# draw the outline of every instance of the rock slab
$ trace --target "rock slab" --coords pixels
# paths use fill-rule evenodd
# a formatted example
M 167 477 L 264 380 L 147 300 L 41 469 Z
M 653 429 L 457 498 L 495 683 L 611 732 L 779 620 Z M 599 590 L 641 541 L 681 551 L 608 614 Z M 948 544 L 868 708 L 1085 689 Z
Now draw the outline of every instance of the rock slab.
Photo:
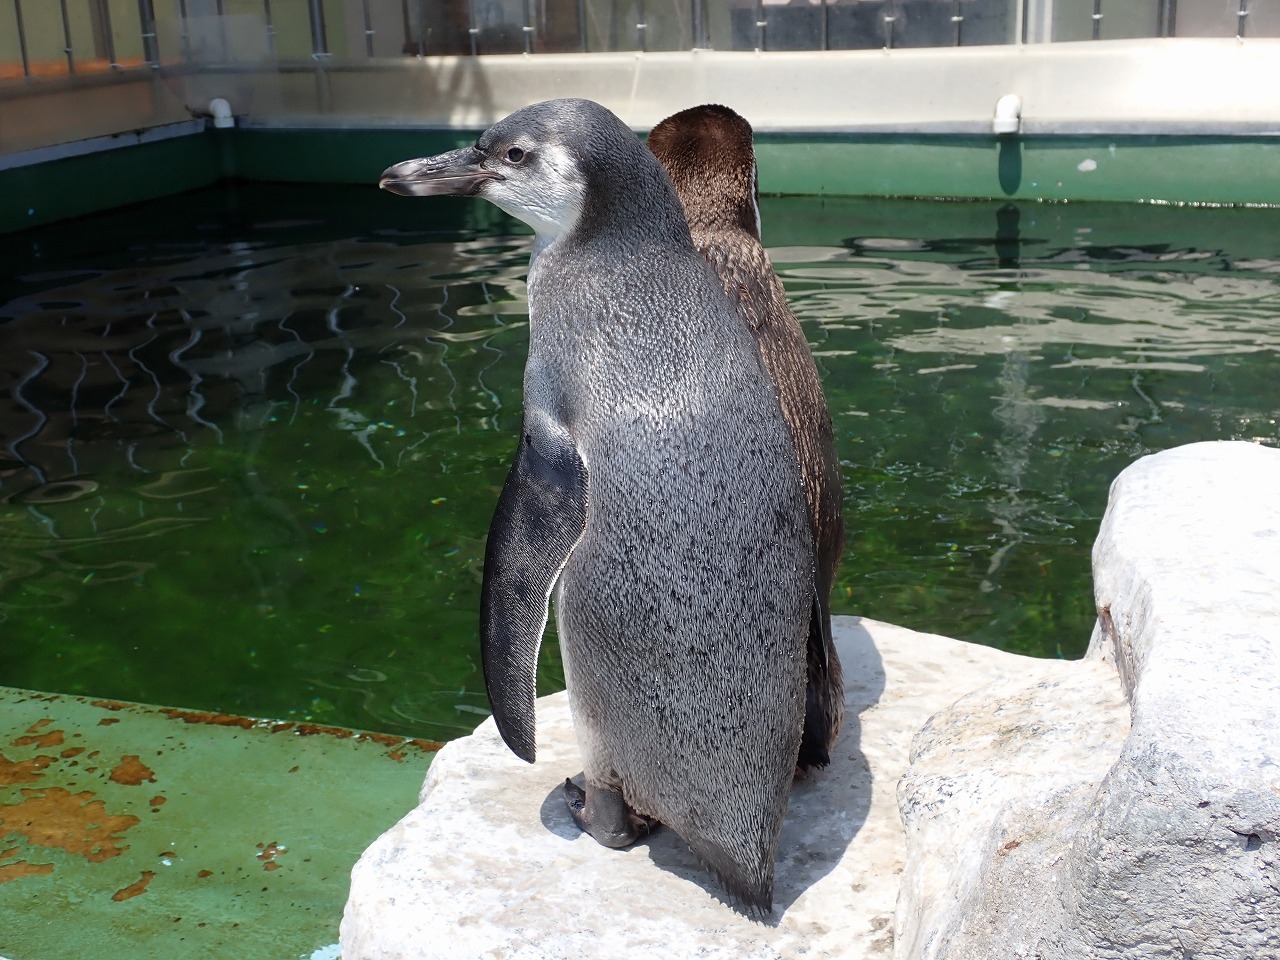
M 777 958 L 889 958 L 893 951 L 893 918 L 906 846 L 895 800 L 895 784 L 906 768 L 910 739 L 930 715 L 951 703 L 959 693 L 1005 675 L 1059 675 L 1067 667 L 863 619 L 836 618 L 835 633 L 845 671 L 847 720 L 830 767 L 795 786 L 780 843 L 774 915 L 761 924 L 727 906 L 715 882 L 672 831 L 664 829 L 625 851 L 608 850 L 576 831 L 561 800 L 560 784 L 581 769 L 565 694 L 538 700 L 539 761 L 530 767 L 511 755 L 489 719 L 471 736 L 445 746 L 430 768 L 419 806 L 371 846 L 355 868 L 340 937 L 345 960 L 395 960 L 473 957 L 530 958 L 681 958 L 773 960 Z
M 1100 617 L 1087 657 L 1071 677 L 1049 682 L 1002 681 L 964 698 L 932 720 L 916 740 L 911 768 L 899 788 L 910 847 L 897 918 L 899 958 L 1089 960 L 1189 957 L 1240 960 L 1280 957 L 1280 545 L 1280 451 L 1246 443 L 1201 443 L 1142 458 L 1117 477 L 1094 550 L 1095 598 Z
M 608 850 L 576 832 L 561 801 L 560 783 L 581 770 L 565 695 L 538 700 L 539 764 L 527 767 L 507 751 L 491 722 L 443 749 L 431 767 L 418 807 L 370 847 L 355 868 L 340 936 L 345 960 L 476 957 L 517 958 L 852 958 L 914 960 L 1151 960 L 1158 958 L 1278 960 L 1280 944 L 1280 451 L 1244 443 L 1193 444 L 1140 460 L 1117 477 L 1093 555 L 1098 622 L 1087 657 L 1078 663 L 1035 660 L 863 619 L 837 618 L 834 626 L 846 674 L 847 723 L 830 767 L 794 789 L 780 845 L 774 915 L 758 923 L 733 910 L 678 837 L 666 829 L 625 851 Z

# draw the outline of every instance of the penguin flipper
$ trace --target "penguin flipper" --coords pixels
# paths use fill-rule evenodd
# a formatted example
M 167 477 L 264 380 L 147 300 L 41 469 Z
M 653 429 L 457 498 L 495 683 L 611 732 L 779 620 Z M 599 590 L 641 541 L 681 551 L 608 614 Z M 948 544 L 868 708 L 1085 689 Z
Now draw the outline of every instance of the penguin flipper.
M 566 426 L 543 410 L 527 410 L 519 448 L 500 497 L 489 531 L 485 557 L 480 628 L 486 689 L 500 735 L 516 755 L 532 764 L 536 755 L 535 728 L 536 663 L 541 639 L 547 620 L 550 591 L 586 527 L 588 473 Z

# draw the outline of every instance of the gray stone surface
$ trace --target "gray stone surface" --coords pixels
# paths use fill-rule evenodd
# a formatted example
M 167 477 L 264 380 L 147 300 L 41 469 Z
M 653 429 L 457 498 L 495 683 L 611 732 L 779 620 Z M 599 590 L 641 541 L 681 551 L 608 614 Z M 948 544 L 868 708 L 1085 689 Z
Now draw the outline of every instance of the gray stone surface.
M 1140 460 L 1118 476 L 1094 551 L 1095 595 L 1100 617 L 1086 660 L 1035 682 L 1003 680 L 971 695 L 931 721 L 915 742 L 913 763 L 899 790 L 910 848 L 897 917 L 899 958 L 1092 960 L 1180 957 L 1250 960 L 1280 957 L 1280 598 L 1280 451 L 1245 443 L 1206 443 L 1182 447 Z
M 906 844 L 895 802 L 895 784 L 906 768 L 910 739 L 930 715 L 951 703 L 959 693 L 998 678 L 1047 667 L 1039 661 L 868 620 L 836 618 L 836 635 L 847 681 L 848 719 L 829 768 L 795 787 L 781 839 L 774 917 L 756 923 L 725 905 L 717 886 L 675 834 L 666 829 L 625 851 L 609 850 L 576 833 L 558 791 L 563 778 L 581 770 L 566 699 L 562 693 L 538 701 L 539 763 L 530 767 L 511 755 L 488 720 L 471 736 L 445 746 L 431 767 L 419 806 L 371 846 L 354 870 L 341 936 L 344 960 L 391 960 L 395 958 L 705 958 L 889 958 L 893 949 L 892 923 Z M 1061 673 L 1064 664 L 1048 664 L 1050 674 Z

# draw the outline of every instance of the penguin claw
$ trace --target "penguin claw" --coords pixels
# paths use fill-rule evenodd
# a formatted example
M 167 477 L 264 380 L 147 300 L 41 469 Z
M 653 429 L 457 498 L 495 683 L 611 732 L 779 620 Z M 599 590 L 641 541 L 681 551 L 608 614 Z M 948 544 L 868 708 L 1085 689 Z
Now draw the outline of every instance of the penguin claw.
M 576 825 L 603 845 L 612 848 L 623 848 L 648 835 L 659 825 L 658 821 L 636 813 L 627 806 L 619 791 L 590 785 L 584 790 L 567 777 L 562 788 L 567 808 Z
M 573 782 L 571 778 L 566 778 L 563 787 L 565 801 L 571 815 L 580 829 L 586 830 L 582 818 L 585 809 L 586 799 L 586 791 Z

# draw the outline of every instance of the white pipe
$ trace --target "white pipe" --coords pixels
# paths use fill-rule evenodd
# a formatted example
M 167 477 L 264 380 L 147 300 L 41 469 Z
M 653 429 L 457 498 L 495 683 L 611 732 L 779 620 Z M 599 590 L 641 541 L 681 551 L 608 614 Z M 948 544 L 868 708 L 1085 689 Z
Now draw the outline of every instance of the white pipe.
M 995 134 L 1013 134 L 1019 132 L 1020 128 L 1022 103 L 1021 98 L 1015 94 L 1006 94 L 997 101 L 992 122 L 992 129 Z
M 229 102 L 223 98 L 214 98 L 209 102 L 208 109 L 213 119 L 214 127 L 220 129 L 232 128 L 236 124 Z

